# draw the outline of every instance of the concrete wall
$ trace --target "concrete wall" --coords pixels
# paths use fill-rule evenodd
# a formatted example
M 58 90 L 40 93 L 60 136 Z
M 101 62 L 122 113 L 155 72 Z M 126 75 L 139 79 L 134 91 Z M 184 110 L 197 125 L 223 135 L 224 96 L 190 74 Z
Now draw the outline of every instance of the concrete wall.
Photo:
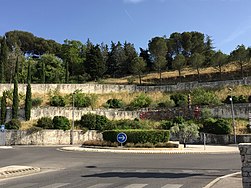
M 241 143 L 240 145 L 239 143 L 239 148 L 241 157 L 242 167 L 242 182 L 243 188 L 250 188 L 251 186 L 251 143 Z
M 7 145 L 69 145 L 70 143 L 70 130 L 66 131 L 60 130 L 48 130 L 32 131 L 26 130 L 28 131 L 14 130 L 7 130 L 5 134 L 6 134 L 6 138 L 5 143 Z M 102 140 L 102 134 L 98 133 L 95 131 L 88 131 L 84 133 L 83 131 L 79 131 L 75 130 L 73 133 L 73 138 L 74 144 L 83 144 L 84 141 L 91 140 Z
M 124 92 L 140 92 L 138 91 L 145 92 L 157 91 L 168 92 L 175 91 L 192 90 L 199 87 L 210 88 L 217 88 L 226 86 L 230 86 L 232 87 L 236 85 L 251 85 L 251 77 L 247 77 L 240 80 L 231 80 L 212 82 L 205 82 L 201 83 L 197 82 L 193 82 L 179 83 L 175 85 L 148 86 L 126 85 L 101 84 L 31 84 L 31 88 L 33 93 L 37 93 L 46 94 L 49 92 L 57 90 L 62 93 L 71 93 L 78 89 L 81 89 L 83 93 L 94 93 L 98 94 L 115 92 L 113 93 Z M 2 91 L 13 89 L 14 85 L 12 84 L 0 84 L 0 93 L 4 92 Z M 19 92 L 26 93 L 26 84 L 18 84 Z

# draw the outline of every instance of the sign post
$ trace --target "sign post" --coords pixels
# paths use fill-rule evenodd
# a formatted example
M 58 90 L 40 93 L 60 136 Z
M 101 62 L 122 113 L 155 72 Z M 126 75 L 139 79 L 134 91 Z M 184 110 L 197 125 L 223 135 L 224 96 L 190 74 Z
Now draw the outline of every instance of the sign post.
M 0 139 L 1 137 L 0 145 L 6 146 L 5 145 L 5 125 L 1 125 L 0 130 Z
M 122 132 L 117 135 L 117 140 L 121 145 L 122 148 L 123 144 L 124 143 L 125 143 L 127 139 L 127 135 L 124 133 Z

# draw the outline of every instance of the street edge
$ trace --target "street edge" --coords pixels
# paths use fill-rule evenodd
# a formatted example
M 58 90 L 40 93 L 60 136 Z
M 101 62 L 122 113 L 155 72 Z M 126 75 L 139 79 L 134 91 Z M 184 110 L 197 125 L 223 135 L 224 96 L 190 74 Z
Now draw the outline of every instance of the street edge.
M 37 167 L 24 167 L 24 168 L 9 170 L 5 170 L 7 171 L 0 172 L 0 180 L 7 178 L 21 176 L 30 174 L 37 173 L 41 171 L 41 169 Z
M 234 176 L 241 174 L 241 172 L 236 172 L 234 173 L 228 174 L 224 176 L 219 177 L 215 179 L 205 186 L 202 188 L 210 188 L 214 185 L 219 181 L 222 179 L 223 179 Z

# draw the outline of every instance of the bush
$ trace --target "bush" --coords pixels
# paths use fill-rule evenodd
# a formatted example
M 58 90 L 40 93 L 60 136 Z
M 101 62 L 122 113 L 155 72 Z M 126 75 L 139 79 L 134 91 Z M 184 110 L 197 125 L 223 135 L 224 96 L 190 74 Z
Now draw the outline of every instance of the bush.
M 7 122 L 5 126 L 7 130 L 8 129 L 15 129 L 16 130 L 20 129 L 21 125 L 21 124 L 20 120 L 16 119 L 12 119 L 11 121 Z
M 106 106 L 109 108 L 122 108 L 124 105 L 122 100 L 116 99 L 110 99 L 106 102 Z
M 195 105 L 218 105 L 220 104 L 220 100 L 219 99 L 212 91 L 208 91 L 204 89 L 200 88 L 193 90 L 192 95 L 192 104 Z
M 217 134 L 230 134 L 232 129 L 231 125 L 228 120 L 223 119 L 219 119 L 210 118 L 206 119 L 203 123 L 203 127 L 201 131 L 206 133 Z
M 100 115 L 98 115 L 89 113 L 87 114 L 86 114 L 82 116 L 80 121 L 81 127 L 85 127 L 89 129 L 90 130 L 104 130 L 109 126 L 110 122 L 107 117 Z
M 103 139 L 107 141 L 116 142 L 118 133 L 123 132 L 127 135 L 127 142 L 136 144 L 137 143 L 150 143 L 155 144 L 161 142 L 168 142 L 170 137 L 170 132 L 167 130 L 112 130 L 110 131 L 104 131 L 103 134 Z
M 177 116 L 175 117 L 174 117 L 172 121 L 174 125 L 175 124 L 181 124 L 185 122 L 185 119 L 181 116 Z
M 142 127 L 141 122 L 136 119 L 134 120 L 122 119 L 124 120 L 120 120 L 114 121 L 115 124 L 117 129 L 140 129 Z
M 251 98 L 246 99 L 248 98 L 247 97 L 242 95 L 238 96 L 232 96 L 233 103 L 245 103 L 250 100 L 251 100 Z M 224 103 L 231 104 L 230 98 L 232 97 L 229 95 L 228 95 L 224 101 Z
M 142 93 L 133 100 L 130 105 L 131 106 L 137 109 L 142 108 L 149 107 L 152 101 L 152 99 L 146 95 Z
M 70 123 L 68 119 L 69 118 L 67 118 L 63 116 L 55 116 L 52 121 L 53 121 L 53 125 L 54 129 L 60 129 L 66 131 L 64 130 L 69 130 L 70 128 Z
M 53 129 L 54 127 L 53 126 L 53 122 L 51 118 L 47 117 L 43 117 L 39 119 L 38 120 L 36 126 L 44 129 Z
M 36 98 L 32 99 L 32 105 L 33 107 L 37 107 L 41 105 L 43 101 L 41 98 Z
M 187 96 L 183 94 L 179 93 L 177 93 L 172 95 L 171 94 L 170 99 L 174 101 L 176 107 L 182 107 L 186 105 L 187 105 Z
M 174 125 L 172 121 L 162 120 L 160 123 L 161 130 L 162 129 L 167 130 L 171 130 L 169 129 Z
M 88 107 L 92 105 L 92 102 L 91 97 L 90 97 L 83 93 L 76 93 L 74 96 L 74 106 L 77 107 Z
M 58 95 L 51 97 L 50 101 L 50 105 L 52 106 L 63 107 L 65 106 L 65 101 L 63 97 L 59 95 Z

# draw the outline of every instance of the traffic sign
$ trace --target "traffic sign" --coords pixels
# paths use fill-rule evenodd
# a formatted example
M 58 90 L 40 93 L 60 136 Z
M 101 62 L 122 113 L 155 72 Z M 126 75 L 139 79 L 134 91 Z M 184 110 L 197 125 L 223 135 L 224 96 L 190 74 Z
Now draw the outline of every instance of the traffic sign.
M 126 142 L 127 138 L 127 135 L 124 133 L 122 132 L 118 134 L 117 137 L 117 141 L 122 144 Z
M 5 130 L 5 125 L 1 125 L 1 132 L 4 132 Z

